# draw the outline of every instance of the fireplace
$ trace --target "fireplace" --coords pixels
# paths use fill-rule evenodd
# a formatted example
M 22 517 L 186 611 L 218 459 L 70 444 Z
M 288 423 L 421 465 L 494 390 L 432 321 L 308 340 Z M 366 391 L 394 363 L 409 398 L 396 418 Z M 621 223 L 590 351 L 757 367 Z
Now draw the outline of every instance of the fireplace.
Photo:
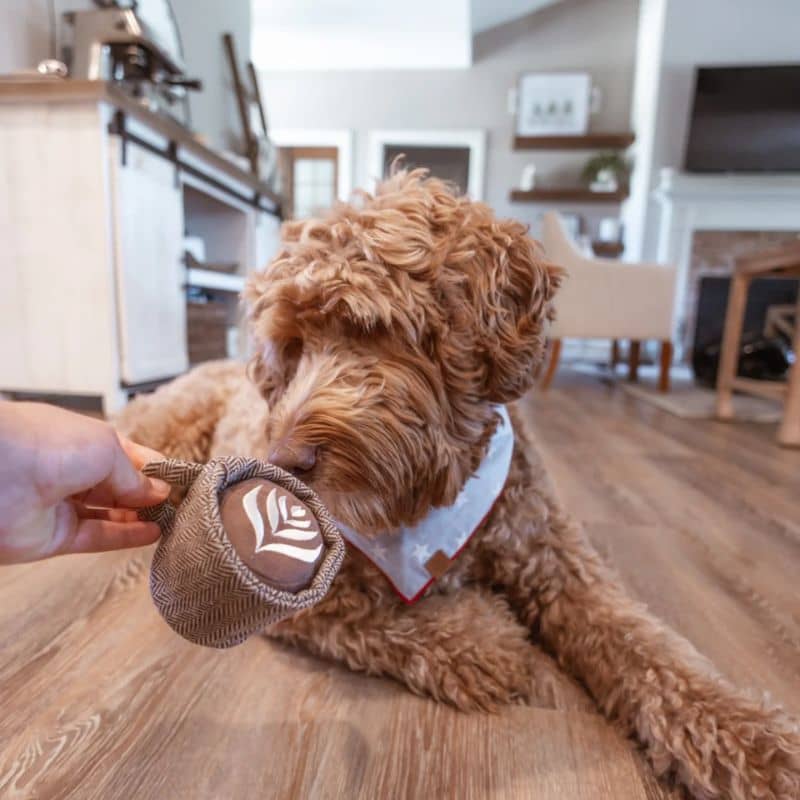
M 797 231 L 738 231 L 700 230 L 693 232 L 691 258 L 683 309 L 678 310 L 684 320 L 681 343 L 683 352 L 689 354 L 693 349 L 721 343 L 730 277 L 736 258 L 779 246 L 797 240 Z M 772 305 L 794 303 L 797 295 L 797 282 L 779 279 L 760 279 L 753 282 L 749 293 L 744 330 L 745 334 L 760 334 L 763 329 L 767 308 Z
M 657 261 L 676 265 L 678 273 L 674 312 L 674 338 L 678 360 L 685 362 L 689 359 L 694 340 L 700 284 L 703 277 L 728 277 L 738 256 L 780 245 L 800 235 L 800 174 L 744 175 L 712 175 L 684 173 L 664 168 L 656 196 L 660 206 Z M 724 309 L 718 323 L 724 321 Z

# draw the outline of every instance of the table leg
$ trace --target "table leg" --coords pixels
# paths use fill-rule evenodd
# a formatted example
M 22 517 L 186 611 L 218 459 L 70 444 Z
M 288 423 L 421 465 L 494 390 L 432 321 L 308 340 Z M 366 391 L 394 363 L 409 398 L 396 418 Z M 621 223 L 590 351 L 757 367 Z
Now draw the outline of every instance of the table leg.
M 673 347 L 670 340 L 662 340 L 660 347 L 660 367 L 658 385 L 659 392 L 665 393 L 669 391 L 670 387 L 670 368 L 672 363 L 673 351 Z
M 616 367 L 620 360 L 619 340 L 613 338 L 611 348 L 611 368 L 612 372 L 616 372 Z
M 790 369 L 782 422 L 778 434 L 778 442 L 785 446 L 800 446 L 800 297 L 799 297 L 796 311 L 793 341 L 793 348 L 795 355 L 795 360 Z
M 732 400 L 733 382 L 736 376 L 739 358 L 739 350 L 750 277 L 744 275 L 734 274 L 731 283 L 726 314 L 720 361 L 718 370 L 716 411 L 718 419 L 732 419 L 734 415 Z
M 640 358 L 640 341 L 636 340 L 631 340 L 629 346 L 628 373 L 628 380 L 631 382 L 637 382 L 638 378 L 638 370 Z

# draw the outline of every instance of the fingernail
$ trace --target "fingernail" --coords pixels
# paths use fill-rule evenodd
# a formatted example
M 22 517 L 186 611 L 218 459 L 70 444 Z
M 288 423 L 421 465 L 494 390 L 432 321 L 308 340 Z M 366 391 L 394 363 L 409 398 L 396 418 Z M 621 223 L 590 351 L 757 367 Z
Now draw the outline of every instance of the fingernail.
M 170 484 L 158 478 L 149 478 L 151 488 L 155 494 L 165 497 L 169 495 L 171 488 Z

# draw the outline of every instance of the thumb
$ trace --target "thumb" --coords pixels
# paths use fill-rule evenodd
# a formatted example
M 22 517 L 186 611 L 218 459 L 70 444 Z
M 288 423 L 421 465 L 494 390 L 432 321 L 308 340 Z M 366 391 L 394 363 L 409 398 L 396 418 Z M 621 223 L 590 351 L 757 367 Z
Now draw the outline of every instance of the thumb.
M 115 501 L 113 505 L 134 508 L 160 503 L 168 497 L 171 488 L 169 484 L 159 479 L 147 477 L 141 473 L 130 459 L 121 445 L 117 449 L 113 467 L 109 480 L 110 488 Z
M 108 476 L 84 498 L 84 502 L 118 507 L 135 508 L 158 504 L 167 498 L 171 489 L 169 484 L 159 479 L 147 477 L 141 473 L 118 439 L 114 437 L 113 458 Z

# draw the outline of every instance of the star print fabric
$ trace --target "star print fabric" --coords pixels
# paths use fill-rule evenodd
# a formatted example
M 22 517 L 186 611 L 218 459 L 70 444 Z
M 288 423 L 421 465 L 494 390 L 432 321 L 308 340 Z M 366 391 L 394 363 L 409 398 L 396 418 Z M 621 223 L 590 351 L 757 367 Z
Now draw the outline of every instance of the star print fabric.
M 514 443 L 513 429 L 506 408 L 499 405 L 496 409 L 500 419 L 484 459 L 476 472 L 467 482 L 453 505 L 432 510 L 425 519 L 413 527 L 406 527 L 374 537 L 366 537 L 338 522 L 339 529 L 347 542 L 361 552 L 381 570 L 405 602 L 411 603 L 420 597 L 442 571 L 427 568 L 432 558 L 440 553 L 452 560 L 464 546 L 489 512 L 502 490 L 508 475 Z

